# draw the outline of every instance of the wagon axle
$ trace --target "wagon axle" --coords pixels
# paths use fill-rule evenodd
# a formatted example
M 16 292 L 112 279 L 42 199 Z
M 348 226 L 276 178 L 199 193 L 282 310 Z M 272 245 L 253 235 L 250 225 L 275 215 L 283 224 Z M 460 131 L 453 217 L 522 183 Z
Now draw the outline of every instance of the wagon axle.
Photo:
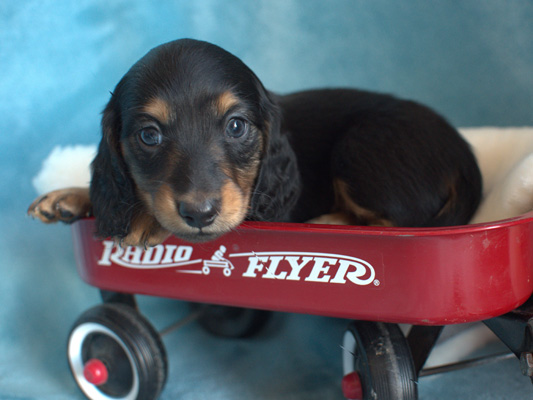
M 354 372 L 349 373 L 343 377 L 342 382 L 342 388 L 343 394 L 346 399 L 353 400 L 363 400 L 363 390 L 361 380 L 358 372 L 354 371 Z
M 96 386 L 100 386 L 104 384 L 108 381 L 109 375 L 106 365 L 102 361 L 98 359 L 91 359 L 84 365 L 83 374 L 86 380 L 90 383 Z

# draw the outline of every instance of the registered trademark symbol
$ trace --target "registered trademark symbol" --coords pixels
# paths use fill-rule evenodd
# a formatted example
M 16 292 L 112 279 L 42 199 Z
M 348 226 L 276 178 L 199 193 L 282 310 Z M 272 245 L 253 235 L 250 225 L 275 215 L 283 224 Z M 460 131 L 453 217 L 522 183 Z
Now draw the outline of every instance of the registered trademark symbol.
M 376 278 L 373 282 L 373 283 L 375 286 L 379 286 L 380 285 L 380 281 L 377 279 Z

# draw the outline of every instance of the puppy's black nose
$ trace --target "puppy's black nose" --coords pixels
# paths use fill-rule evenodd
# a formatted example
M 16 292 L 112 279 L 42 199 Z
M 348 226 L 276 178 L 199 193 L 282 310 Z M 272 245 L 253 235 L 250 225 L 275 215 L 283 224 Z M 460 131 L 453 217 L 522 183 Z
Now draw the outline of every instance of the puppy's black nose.
M 189 226 L 197 228 L 202 228 L 211 224 L 215 219 L 219 211 L 219 200 L 207 200 L 203 202 L 197 203 L 180 202 L 178 206 L 178 211 L 181 216 Z

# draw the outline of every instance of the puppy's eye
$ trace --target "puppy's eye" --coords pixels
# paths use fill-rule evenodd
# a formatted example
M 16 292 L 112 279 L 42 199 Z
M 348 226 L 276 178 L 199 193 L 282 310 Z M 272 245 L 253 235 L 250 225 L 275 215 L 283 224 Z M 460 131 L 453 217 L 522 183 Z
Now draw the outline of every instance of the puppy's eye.
M 139 137 L 143 144 L 147 146 L 152 147 L 159 145 L 162 141 L 162 136 L 160 132 L 153 128 L 144 128 L 146 129 L 142 129 L 139 133 Z
M 249 131 L 249 126 L 248 122 L 240 118 L 231 118 L 228 122 L 226 129 L 226 133 L 229 137 L 234 138 L 239 138 L 245 135 Z

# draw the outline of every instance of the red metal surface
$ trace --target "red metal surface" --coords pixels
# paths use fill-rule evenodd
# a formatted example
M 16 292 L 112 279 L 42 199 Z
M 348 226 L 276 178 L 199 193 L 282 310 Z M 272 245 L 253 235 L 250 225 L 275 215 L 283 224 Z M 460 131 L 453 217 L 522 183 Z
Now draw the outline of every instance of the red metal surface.
M 192 244 L 171 238 L 163 244 L 146 250 L 132 247 L 120 249 L 110 241 L 93 240 L 94 220 L 88 219 L 73 224 L 75 251 L 80 276 L 88 283 L 102 289 L 180 299 L 190 301 L 366 320 L 433 325 L 451 324 L 480 320 L 503 314 L 522 304 L 532 294 L 533 254 L 533 213 L 495 223 L 441 228 L 383 228 L 297 224 L 245 223 L 236 230 L 210 243 Z

